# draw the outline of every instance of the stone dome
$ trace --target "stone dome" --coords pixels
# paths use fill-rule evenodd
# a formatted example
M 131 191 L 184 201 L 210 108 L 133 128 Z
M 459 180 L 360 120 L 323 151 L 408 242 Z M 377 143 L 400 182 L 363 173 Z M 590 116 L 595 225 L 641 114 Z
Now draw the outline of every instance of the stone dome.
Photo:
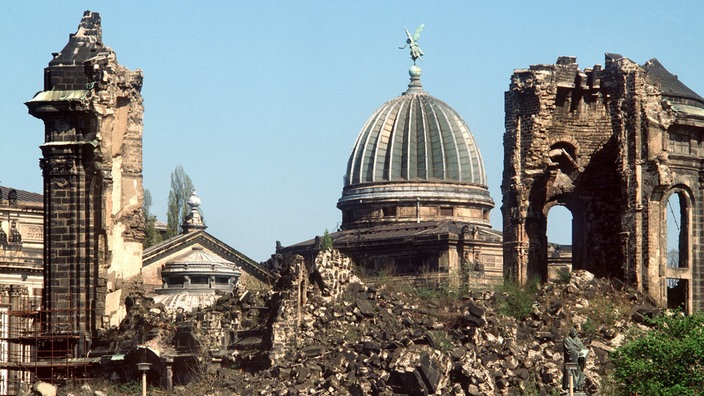
M 415 66 L 410 69 L 411 81 L 403 94 L 385 103 L 369 117 L 359 133 L 348 161 L 345 184 L 338 206 L 343 212 L 343 228 L 348 228 L 355 222 L 377 219 L 400 221 L 409 216 L 400 216 L 393 203 L 412 202 L 414 207 L 427 206 L 444 207 L 445 218 L 488 224 L 488 211 L 495 205 L 488 192 L 484 164 L 478 147 L 467 125 L 452 107 L 424 91 L 420 81 L 420 68 Z M 426 216 L 421 215 L 421 210 L 417 208 L 417 214 L 409 217 L 433 219 L 433 210 L 425 210 Z M 481 211 L 458 211 L 449 209 L 470 206 Z M 393 216 L 383 215 L 395 212 Z
M 483 161 L 475 140 L 466 124 L 455 110 L 444 102 L 428 94 L 420 86 L 413 86 L 413 80 L 408 90 L 400 96 L 385 103 L 369 118 L 358 135 L 347 165 L 346 185 L 388 181 L 427 180 L 469 183 L 486 186 L 487 184 Z

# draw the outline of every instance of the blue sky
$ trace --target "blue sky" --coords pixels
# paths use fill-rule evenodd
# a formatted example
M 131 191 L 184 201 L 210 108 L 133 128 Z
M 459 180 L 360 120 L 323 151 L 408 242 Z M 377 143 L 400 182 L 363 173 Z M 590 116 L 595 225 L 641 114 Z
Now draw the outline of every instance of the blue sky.
M 404 25 L 411 30 L 425 22 L 420 44 L 425 54 L 422 80 L 425 90 L 454 107 L 469 125 L 482 151 L 496 208 L 492 212 L 492 225 L 501 229 L 501 182 L 504 122 L 503 92 L 507 89 L 512 71 L 533 64 L 552 63 L 561 55 L 576 56 L 581 69 L 603 63 L 605 51 L 619 53 L 641 64 L 654 57 L 694 91 L 704 95 L 703 2 L 625 1 L 616 2 L 524 1 L 342 1 L 162 1 L 65 1 L 1 2 L 0 7 L 0 74 L 3 83 L 0 98 L 0 136 L 3 143 L 0 184 L 41 193 L 42 183 L 38 161 L 43 135 L 43 123 L 29 116 L 23 103 L 42 89 L 42 74 L 53 53 L 61 50 L 87 8 L 101 13 L 104 42 L 115 50 L 121 65 L 144 70 L 144 185 L 153 193 L 153 212 L 164 220 L 170 172 L 180 163 L 191 177 L 201 197 L 203 213 L 211 233 L 259 262 L 274 252 L 276 239 L 286 246 L 336 229 L 342 217 L 335 205 L 341 193 L 345 165 L 356 136 L 368 116 L 383 103 L 404 91 L 408 82 L 409 53 L 396 48 L 404 43 Z M 557 220 L 550 239 L 568 244 L 569 220 Z

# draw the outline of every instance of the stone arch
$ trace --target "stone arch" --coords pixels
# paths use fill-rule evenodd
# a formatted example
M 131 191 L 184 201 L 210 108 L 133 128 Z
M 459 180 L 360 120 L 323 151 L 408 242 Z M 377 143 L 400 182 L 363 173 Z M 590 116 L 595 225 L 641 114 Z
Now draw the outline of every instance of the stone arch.
M 692 275 L 693 271 L 691 267 L 692 259 L 692 220 L 693 206 L 695 202 L 693 194 L 689 186 L 678 184 L 654 193 L 654 197 L 659 204 L 658 227 L 659 273 L 664 274 L 659 283 L 662 295 L 665 299 L 669 308 L 681 308 L 686 311 L 691 311 L 692 291 Z M 670 247 L 668 245 L 671 230 L 668 230 L 668 215 L 672 215 L 674 221 L 678 222 L 676 229 L 677 235 L 677 248 L 674 254 L 677 257 L 671 257 Z M 673 208 L 673 198 L 678 205 Z
M 574 177 L 576 172 L 580 170 L 578 154 L 578 147 L 575 143 L 567 141 L 573 139 L 562 139 L 550 144 L 548 154 L 553 165 L 555 167 L 567 175 Z
M 548 141 L 548 147 L 551 149 L 555 147 L 568 147 L 572 150 L 575 155 L 575 159 L 577 159 L 582 150 L 581 151 L 581 146 L 579 141 L 574 137 L 566 134 L 555 136 L 550 137 Z
M 545 204 L 543 211 L 546 220 L 549 221 L 548 215 L 550 210 L 557 206 L 564 207 L 571 215 L 571 223 L 569 227 L 571 234 L 571 257 L 569 261 L 572 269 L 584 269 L 588 267 L 584 262 L 586 244 L 583 237 L 585 232 L 584 228 L 585 220 L 584 204 L 579 198 L 578 194 L 567 194 L 559 196 Z M 546 251 L 546 261 L 548 256 Z M 546 233 L 547 231 L 547 223 L 546 225 Z

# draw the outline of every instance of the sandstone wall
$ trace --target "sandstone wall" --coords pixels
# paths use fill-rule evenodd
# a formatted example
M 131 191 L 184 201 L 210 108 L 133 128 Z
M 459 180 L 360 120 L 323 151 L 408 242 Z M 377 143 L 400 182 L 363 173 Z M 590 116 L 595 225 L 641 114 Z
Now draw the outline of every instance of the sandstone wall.
M 45 122 L 45 143 L 41 146 L 43 155 L 41 162 L 44 179 L 45 216 L 44 220 L 45 254 L 44 308 L 52 312 L 45 324 L 45 331 L 80 334 L 88 341 L 95 330 L 118 324 L 125 313 L 122 292 L 125 282 L 138 275 L 141 267 L 142 243 L 144 236 L 144 220 L 141 210 L 143 196 L 142 181 L 142 124 L 141 71 L 131 71 L 118 64 L 114 51 L 103 44 L 100 17 L 97 13 L 86 11 L 75 34 L 70 35 L 66 48 L 56 54 L 44 72 L 44 89 L 27 103 L 30 113 Z
M 504 173 L 503 184 L 504 275 L 524 282 L 533 277 L 547 278 L 547 213 L 555 205 L 565 206 L 572 214 L 572 266 L 576 269 L 586 269 L 600 276 L 618 277 L 628 284 L 645 290 L 662 305 L 675 303 L 666 279 L 682 279 L 686 286 L 677 292 L 685 297 L 684 309 L 702 309 L 701 254 L 699 239 L 703 213 L 698 204 L 702 200 L 701 177 L 703 173 L 701 133 L 704 129 L 704 100 L 680 82 L 654 59 L 641 66 L 617 54 L 607 54 L 605 65 L 580 70 L 573 57 L 561 57 L 554 65 L 533 65 L 528 69 L 514 70 L 509 91 L 505 95 Z M 681 200 L 683 229 L 679 236 L 680 268 L 670 268 L 667 263 L 667 200 L 674 195 Z

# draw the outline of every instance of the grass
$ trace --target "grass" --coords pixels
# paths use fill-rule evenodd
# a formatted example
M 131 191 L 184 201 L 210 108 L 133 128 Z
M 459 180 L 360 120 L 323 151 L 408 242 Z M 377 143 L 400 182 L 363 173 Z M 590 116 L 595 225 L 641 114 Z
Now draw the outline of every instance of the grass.
M 539 282 L 538 280 L 532 280 L 526 284 L 522 285 L 511 281 L 506 281 L 495 288 L 496 308 L 497 312 L 505 316 L 513 317 L 520 320 L 525 319 L 531 314 L 536 298 Z
M 436 349 L 444 353 L 450 352 L 454 348 L 454 344 L 451 338 L 446 331 L 438 330 L 433 330 L 429 332 L 429 335 L 432 340 L 434 344 Z
M 570 270 L 567 268 L 561 267 L 557 272 L 557 282 L 561 284 L 566 284 L 570 282 L 572 274 Z
M 589 301 L 589 306 L 581 309 L 581 314 L 587 318 L 584 322 L 579 324 L 581 331 L 590 338 L 596 336 L 602 329 L 615 327 L 619 321 L 629 321 L 628 314 L 631 307 L 630 302 L 618 300 L 615 296 L 602 293 L 597 293 Z

